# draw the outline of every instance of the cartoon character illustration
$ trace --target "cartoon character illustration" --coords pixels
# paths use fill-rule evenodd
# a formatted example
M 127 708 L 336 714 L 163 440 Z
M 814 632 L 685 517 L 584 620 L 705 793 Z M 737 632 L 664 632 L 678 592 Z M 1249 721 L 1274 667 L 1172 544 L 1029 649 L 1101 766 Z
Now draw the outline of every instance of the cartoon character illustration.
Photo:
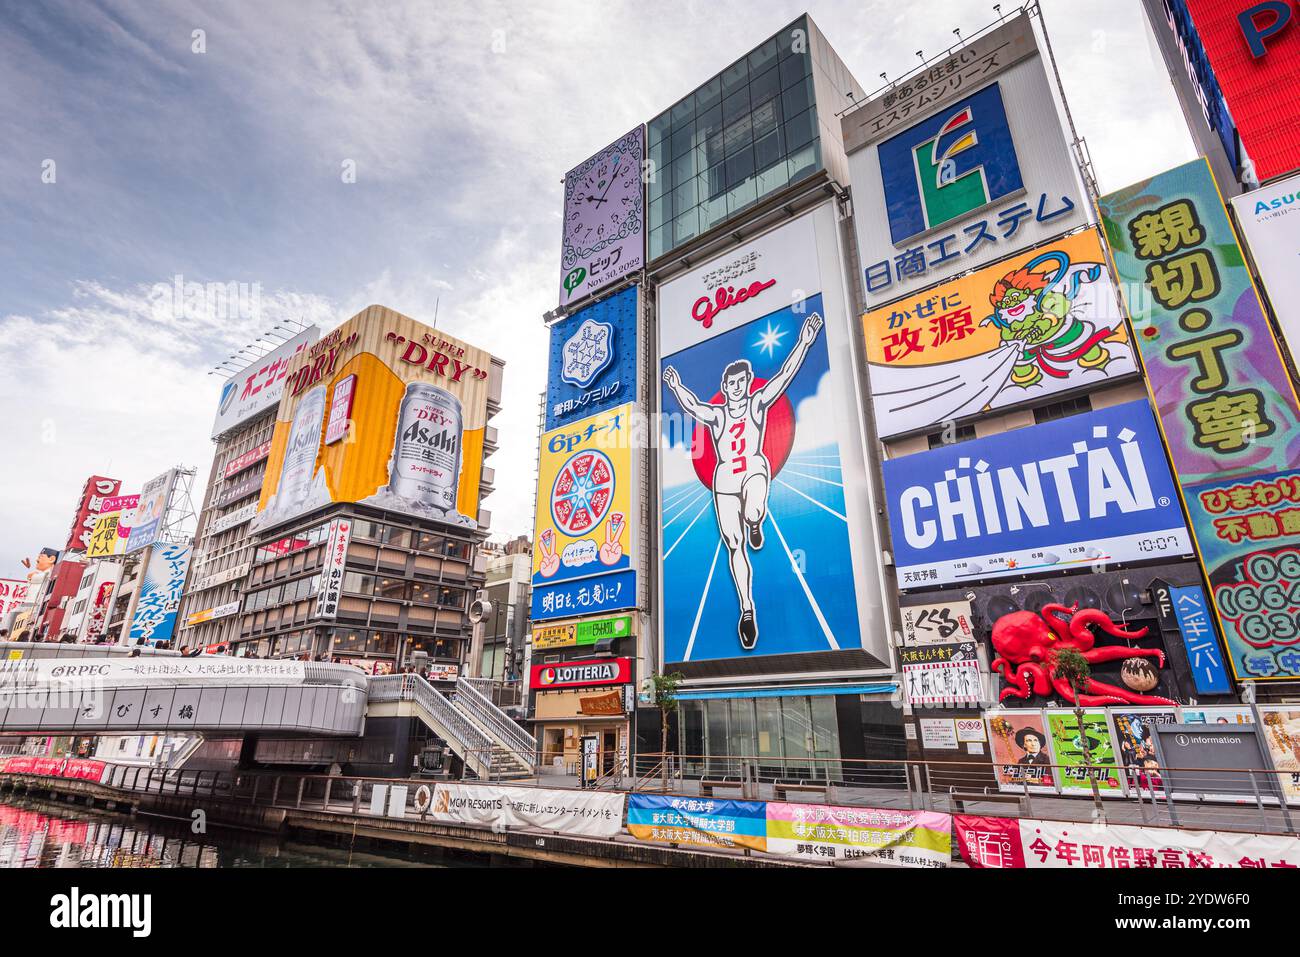
M 749 549 L 761 550 L 764 540 L 763 525 L 766 518 L 772 468 L 762 449 L 768 412 L 792 383 L 822 328 L 823 318 L 815 312 L 804 321 L 798 339 L 776 376 L 765 382 L 756 382 L 750 361 L 742 359 L 729 363 L 721 374 L 722 402 L 716 405 L 702 401 L 682 383 L 679 373 L 671 365 L 665 368 L 662 378 L 684 411 L 709 431 L 717 454 L 711 486 L 719 531 L 729 555 L 730 568 L 741 610 L 737 626 L 741 645 L 746 651 L 755 649 L 759 632 L 754 607 Z
M 1091 322 L 1081 317 L 1075 304 L 1084 283 L 1094 283 L 1101 277 L 1102 267 L 1095 263 L 1072 273 L 1070 257 L 1062 251 L 1052 249 L 998 280 L 988 298 L 995 312 L 981 321 L 981 325 L 992 323 L 998 328 L 1003 343 L 1015 343 L 1021 348 L 1021 355 L 1013 367 L 1010 382 L 1024 389 L 1038 383 L 1044 374 L 1057 378 L 1068 378 L 1068 366 L 1074 362 L 1086 369 L 1104 370 L 1112 356 L 1104 341 L 1113 334 L 1112 328 L 1099 329 Z M 1045 264 L 1055 264 L 1055 270 L 1039 270 Z
M 993 626 L 991 641 L 999 656 L 991 664 L 992 670 L 1002 675 L 1007 683 L 1000 696 L 1000 701 L 1012 697 L 1027 699 L 1031 693 L 1045 697 L 1053 690 L 1068 702 L 1086 707 L 1110 704 L 1176 705 L 1171 699 L 1139 693 L 1090 678 L 1080 689 L 1077 703 L 1068 681 L 1056 675 L 1055 654 L 1062 648 L 1076 649 L 1090 663 L 1095 664 L 1138 657 L 1153 658 L 1163 668 L 1165 656 L 1161 650 L 1134 648 L 1124 645 L 1096 648 L 1092 625 L 1109 635 L 1129 639 L 1143 638 L 1148 632 L 1146 628 L 1130 631 L 1117 625 L 1101 610 L 1047 603 L 1039 614 L 1022 610 L 1002 616 Z
M 1117 305 L 1115 288 L 1099 249 L 1058 247 L 1042 252 L 1016 268 L 992 269 L 937 292 L 919 293 L 917 299 L 883 307 L 868 323 L 868 336 L 878 336 L 880 354 L 870 360 L 872 401 L 885 434 L 897 434 L 1024 402 L 1028 398 L 1135 372 L 1138 366 Z M 979 307 L 986 295 L 989 312 Z

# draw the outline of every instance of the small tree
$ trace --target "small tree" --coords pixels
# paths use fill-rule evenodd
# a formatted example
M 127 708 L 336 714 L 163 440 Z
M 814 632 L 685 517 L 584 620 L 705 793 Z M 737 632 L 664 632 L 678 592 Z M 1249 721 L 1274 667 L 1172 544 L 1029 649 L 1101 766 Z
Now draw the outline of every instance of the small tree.
M 659 709 L 661 716 L 661 756 L 663 771 L 663 788 L 666 793 L 668 787 L 668 748 L 669 716 L 678 711 L 678 701 L 677 696 L 680 683 L 684 676 L 680 673 L 656 674 L 651 677 L 653 705 Z
M 1086 688 L 1091 678 L 1090 664 L 1080 651 L 1069 647 L 1058 650 L 1054 658 L 1053 675 L 1067 681 L 1070 687 L 1075 706 L 1074 710 L 1085 767 L 1089 779 L 1099 822 L 1105 823 L 1105 813 L 1096 779 L 1093 773 L 1090 744 L 1084 721 L 1084 709 L 1080 702 L 1080 690 Z

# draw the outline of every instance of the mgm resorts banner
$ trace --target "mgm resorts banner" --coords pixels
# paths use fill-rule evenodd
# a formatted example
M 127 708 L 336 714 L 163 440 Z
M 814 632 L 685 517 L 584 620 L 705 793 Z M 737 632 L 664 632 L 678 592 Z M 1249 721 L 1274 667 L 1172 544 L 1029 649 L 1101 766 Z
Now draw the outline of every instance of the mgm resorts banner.
M 886 461 L 883 468 L 900 585 L 905 589 L 1003 576 L 1189 555 L 1192 548 L 1153 417 L 1145 400 L 1130 403 Z
M 834 207 L 826 204 L 724 253 L 660 287 L 658 324 L 661 386 L 660 505 L 663 661 L 701 662 L 832 651 L 852 652 L 863 669 L 889 659 L 874 513 L 865 465 L 850 325 Z M 809 658 L 800 670 L 817 670 L 817 660 Z
M 430 807 L 424 816 L 438 822 L 468 824 L 495 828 L 530 827 L 566 834 L 610 838 L 622 831 L 625 796 L 620 793 L 439 783 L 434 786 Z
M 257 515 L 251 527 L 255 531 L 279 525 L 337 501 L 362 504 L 437 521 L 476 529 L 488 401 L 494 387 L 491 355 L 384 307 L 372 305 L 293 358 L 284 386 Z

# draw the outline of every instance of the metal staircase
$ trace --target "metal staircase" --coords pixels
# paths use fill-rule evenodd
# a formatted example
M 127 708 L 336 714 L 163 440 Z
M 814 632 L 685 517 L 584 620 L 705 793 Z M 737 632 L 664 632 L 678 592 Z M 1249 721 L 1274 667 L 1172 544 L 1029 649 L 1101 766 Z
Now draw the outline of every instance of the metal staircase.
M 504 761 L 518 765 L 532 775 L 536 772 L 537 747 L 536 739 L 528 733 L 485 694 L 484 689 L 490 690 L 491 680 L 461 677 L 456 684 L 456 690 L 452 696 L 452 702 L 480 728 L 490 736 Z
M 519 753 L 514 746 L 497 739 L 497 735 L 506 736 L 508 729 L 501 726 L 494 734 L 480 725 L 480 721 L 498 724 L 489 709 L 500 711 L 488 702 L 489 710 L 476 703 L 467 707 L 465 699 L 473 695 L 461 696 L 459 704 L 440 692 L 417 674 L 372 677 L 369 685 L 368 714 L 402 713 L 407 708 L 448 744 L 469 770 L 480 779 L 494 781 L 531 777 L 534 772 L 532 752 Z M 471 717 L 471 708 L 481 715 L 478 719 Z

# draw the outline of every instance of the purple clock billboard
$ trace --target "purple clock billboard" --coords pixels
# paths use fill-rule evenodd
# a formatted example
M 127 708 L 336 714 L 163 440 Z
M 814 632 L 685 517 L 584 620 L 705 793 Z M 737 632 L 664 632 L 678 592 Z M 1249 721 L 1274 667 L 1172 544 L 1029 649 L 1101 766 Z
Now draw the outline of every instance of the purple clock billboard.
M 639 270 L 644 263 L 644 233 L 645 213 L 642 176 L 644 149 L 644 128 L 638 127 L 566 174 L 562 250 L 562 274 L 559 306 L 566 307 Z

